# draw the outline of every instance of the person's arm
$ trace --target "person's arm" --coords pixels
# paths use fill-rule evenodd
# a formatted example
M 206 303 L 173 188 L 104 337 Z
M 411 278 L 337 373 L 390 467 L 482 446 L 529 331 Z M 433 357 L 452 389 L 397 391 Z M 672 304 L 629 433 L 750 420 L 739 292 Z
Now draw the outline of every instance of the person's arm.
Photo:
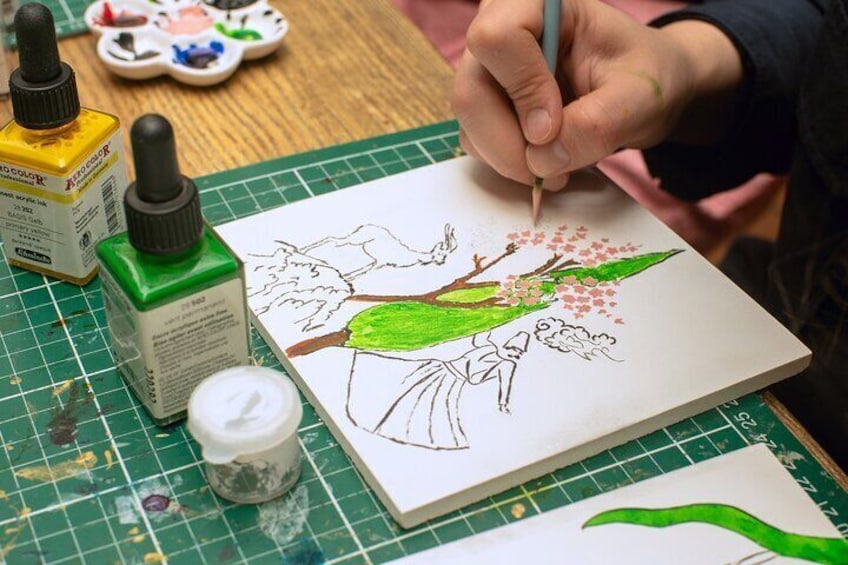
M 715 0 L 662 16 L 651 24 L 673 35 L 679 27 L 696 21 L 711 27 L 730 41 L 744 70 L 743 79 L 731 104 L 724 108 L 724 114 L 715 112 L 716 107 L 695 100 L 667 141 L 643 152 L 652 175 L 661 178 L 663 188 L 687 199 L 695 200 L 722 189 L 735 187 L 759 172 L 783 173 L 788 170 L 791 151 L 796 137 L 796 102 L 803 73 L 815 44 L 826 2 L 811 0 L 769 0 L 765 2 L 754 0 Z M 715 132 L 711 124 L 721 124 L 722 134 L 698 138 L 698 133 Z
M 660 28 L 643 26 L 619 11 L 596 0 L 563 0 L 559 62 L 555 79 L 548 71 L 537 42 L 542 28 L 542 0 L 488 0 L 468 30 L 468 47 L 456 75 L 453 104 L 460 126 L 460 141 L 467 152 L 485 161 L 501 174 L 528 185 L 535 176 L 545 177 L 547 189 L 563 188 L 571 171 L 592 164 L 623 147 L 644 148 L 656 146 L 672 138 L 685 143 L 718 144 L 717 157 L 709 160 L 709 172 L 692 161 L 673 170 L 667 162 L 678 155 L 672 144 L 664 143 L 650 153 L 654 169 L 676 185 L 687 168 L 692 175 L 721 172 L 723 183 L 740 178 L 754 169 L 785 162 L 785 155 L 766 150 L 759 160 L 721 150 L 726 139 L 739 139 L 731 149 L 745 148 L 749 126 L 770 125 L 772 135 L 778 126 L 785 135 L 792 120 L 769 123 L 768 118 L 792 105 L 772 102 L 772 97 L 758 95 L 776 89 L 791 96 L 818 27 L 821 6 L 812 0 L 716 0 L 659 21 Z M 776 61 L 793 68 L 784 78 L 764 72 Z M 745 25 L 722 22 L 708 11 L 737 14 Z M 763 59 L 752 53 L 752 46 L 763 44 L 772 55 Z M 713 178 L 703 185 L 718 186 Z

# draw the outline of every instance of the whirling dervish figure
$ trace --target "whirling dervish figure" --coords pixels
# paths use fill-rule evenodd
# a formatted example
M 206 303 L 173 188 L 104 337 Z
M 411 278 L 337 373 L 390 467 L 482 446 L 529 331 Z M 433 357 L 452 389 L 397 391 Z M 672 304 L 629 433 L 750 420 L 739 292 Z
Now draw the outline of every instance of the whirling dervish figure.
M 352 422 L 359 427 L 380 436 L 399 443 L 440 450 L 467 449 L 469 442 L 461 423 L 460 400 L 468 384 L 474 386 L 494 379 L 498 380 L 498 409 L 508 415 L 514 373 L 518 361 L 526 351 L 529 343 L 529 333 L 521 331 L 498 347 L 492 340 L 489 333 L 476 334 L 472 339 L 473 348 L 458 358 L 446 361 L 435 359 L 411 360 L 395 358 L 367 352 L 357 352 L 354 357 L 349 385 L 347 411 Z M 384 395 L 380 399 L 374 391 L 391 389 L 391 381 L 396 381 L 400 386 L 394 387 L 395 395 Z

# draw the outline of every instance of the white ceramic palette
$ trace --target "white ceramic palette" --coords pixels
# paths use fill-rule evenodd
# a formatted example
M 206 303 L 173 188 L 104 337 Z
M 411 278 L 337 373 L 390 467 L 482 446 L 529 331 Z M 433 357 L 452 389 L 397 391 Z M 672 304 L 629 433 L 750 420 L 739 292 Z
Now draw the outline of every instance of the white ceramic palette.
M 267 0 L 126 0 L 110 1 L 98 0 L 90 5 L 85 12 L 85 21 L 91 31 L 100 35 L 97 46 L 98 56 L 108 69 L 124 78 L 140 80 L 167 74 L 184 83 L 199 86 L 211 85 L 224 81 L 234 73 L 242 60 L 256 59 L 270 54 L 278 48 L 288 30 L 288 22 L 282 14 L 268 5 Z

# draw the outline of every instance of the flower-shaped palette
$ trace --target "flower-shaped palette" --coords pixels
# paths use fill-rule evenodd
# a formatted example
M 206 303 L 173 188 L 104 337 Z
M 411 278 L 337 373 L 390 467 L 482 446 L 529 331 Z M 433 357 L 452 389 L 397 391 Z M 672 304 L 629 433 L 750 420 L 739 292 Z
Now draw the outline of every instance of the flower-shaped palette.
M 288 30 L 288 22 L 282 14 L 269 6 L 267 0 L 97 0 L 88 7 L 84 18 L 90 30 L 100 35 L 97 46 L 98 55 L 108 69 L 120 76 L 131 79 L 145 79 L 167 74 L 184 83 L 200 86 L 212 85 L 225 80 L 234 73 L 241 61 L 264 57 L 278 48 Z

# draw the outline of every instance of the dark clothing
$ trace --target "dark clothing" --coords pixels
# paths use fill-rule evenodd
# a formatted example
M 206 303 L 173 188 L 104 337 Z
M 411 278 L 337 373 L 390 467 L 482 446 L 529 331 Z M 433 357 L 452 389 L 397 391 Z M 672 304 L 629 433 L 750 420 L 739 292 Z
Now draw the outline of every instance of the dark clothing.
M 790 174 L 778 241 L 767 252 L 765 273 L 747 273 L 744 287 L 813 351 L 811 368 L 771 389 L 844 469 L 848 469 L 848 0 L 817 1 L 811 0 L 715 0 L 661 18 L 653 25 L 663 25 L 680 19 L 695 18 L 714 23 L 730 37 L 740 52 L 747 77 L 734 130 L 716 147 L 698 147 L 667 143 L 644 152 L 651 172 L 661 179 L 663 188 L 683 198 L 696 199 L 740 183 L 760 171 Z M 757 268 L 757 261 L 746 261 L 748 270 Z

